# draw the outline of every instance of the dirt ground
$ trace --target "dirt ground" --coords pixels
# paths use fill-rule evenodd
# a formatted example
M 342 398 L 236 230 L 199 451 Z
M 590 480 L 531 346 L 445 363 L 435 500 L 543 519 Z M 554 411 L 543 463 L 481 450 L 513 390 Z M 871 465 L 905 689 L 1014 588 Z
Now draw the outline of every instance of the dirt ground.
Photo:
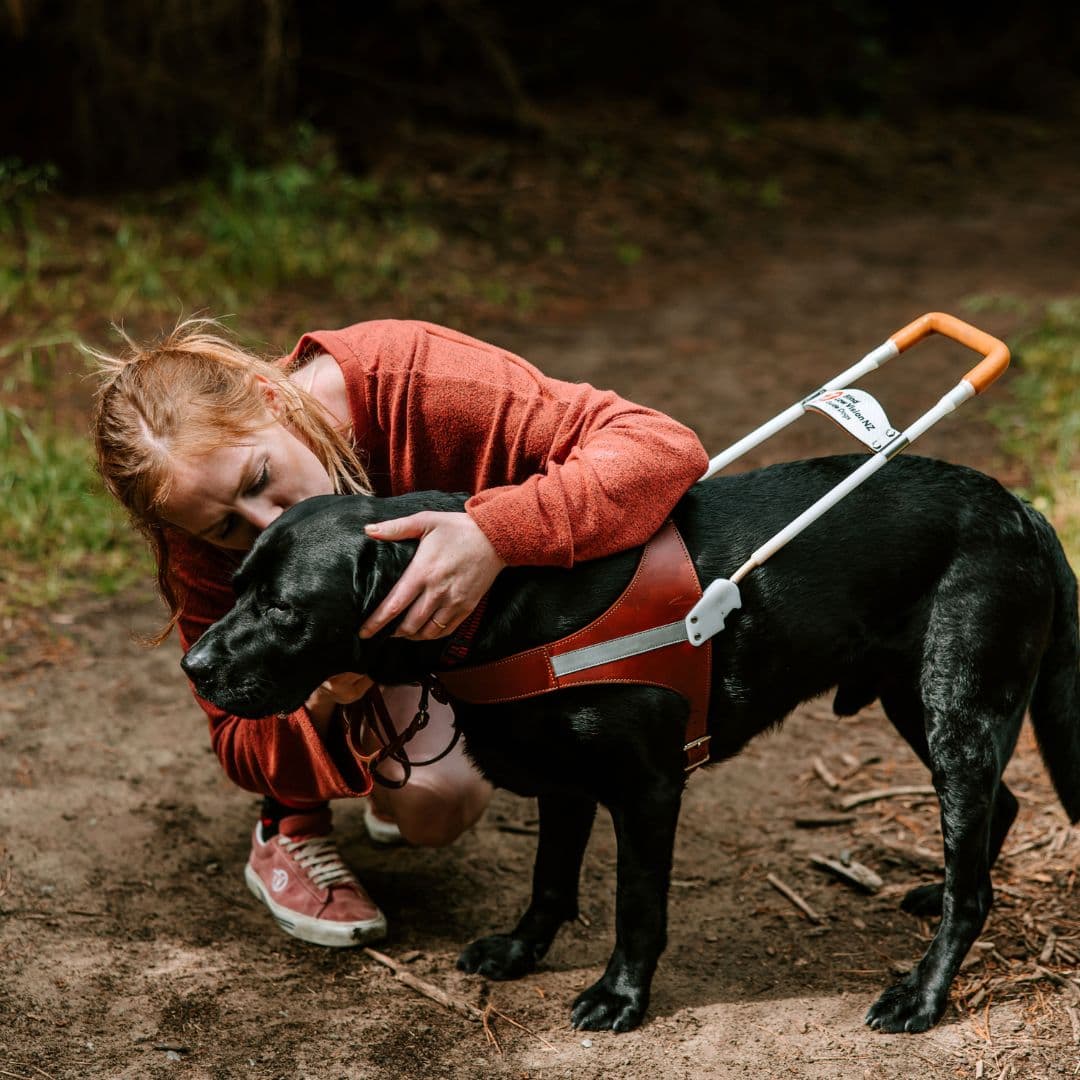
M 795 828 L 796 817 L 835 813 L 839 797 L 883 786 L 928 783 L 925 772 L 875 706 L 847 722 L 835 719 L 826 700 L 810 703 L 734 761 L 692 777 L 683 806 L 670 907 L 670 937 L 645 1025 L 631 1034 L 576 1033 L 567 1025 L 570 1002 L 601 973 L 612 942 L 615 850 L 610 822 L 600 814 L 583 873 L 583 922 L 565 928 L 538 973 L 513 984 L 493 984 L 455 971 L 456 951 L 473 937 L 512 925 L 527 898 L 534 845 L 535 805 L 501 792 L 475 830 L 446 850 L 374 849 L 362 832 L 359 805 L 334 806 L 340 845 L 392 922 L 384 949 L 418 975 L 473 1006 L 492 1004 L 527 1030 L 495 1018 L 496 1048 L 478 1025 L 418 995 L 357 950 L 324 950 L 283 936 L 246 890 L 241 875 L 258 802 L 224 780 L 179 670 L 176 643 L 148 652 L 129 640 L 159 624 L 160 610 L 148 594 L 66 607 L 50 616 L 46 648 L 16 649 L 0 686 L 0 1077 L 423 1077 L 1051 1077 L 1080 1075 L 1078 876 L 1080 836 L 1068 829 L 1028 734 L 1007 774 L 1022 809 L 996 874 L 997 904 L 940 1025 L 915 1037 L 872 1033 L 861 1019 L 882 988 L 922 953 L 932 927 L 898 911 L 899 894 L 926 879 L 940 846 L 933 798 L 889 799 L 860 806 L 847 826 L 813 830 Z M 973 187 L 961 201 L 799 217 L 735 238 L 722 253 L 668 271 L 663 287 L 635 283 L 606 310 L 553 309 L 538 325 L 465 327 L 526 354 L 552 374 L 614 388 L 691 423 L 714 453 L 848 364 L 923 310 L 966 312 L 966 298 L 999 294 L 1035 304 L 1077 291 L 1080 171 L 1059 162 L 1052 181 L 1031 171 L 1002 188 Z M 901 423 L 937 399 L 970 364 L 957 350 L 927 345 L 865 384 Z M 1014 484 L 980 399 L 928 434 L 919 451 L 977 465 Z M 850 449 L 833 426 L 808 418 L 746 459 L 746 464 Z M 887 882 L 881 894 L 867 898 L 815 871 L 807 856 L 847 853 L 877 869 Z M 814 926 L 767 882 L 769 872 L 789 883 L 824 917 Z M 1008 307 L 977 316 L 991 332 L 1012 333 L 1019 316 Z M 812 770 L 815 754 L 843 781 L 833 793 Z

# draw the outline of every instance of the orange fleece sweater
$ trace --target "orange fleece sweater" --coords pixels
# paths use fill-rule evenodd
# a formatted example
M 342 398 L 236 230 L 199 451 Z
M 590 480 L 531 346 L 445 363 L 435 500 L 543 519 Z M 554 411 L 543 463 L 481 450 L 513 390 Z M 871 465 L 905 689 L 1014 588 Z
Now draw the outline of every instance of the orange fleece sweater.
M 423 322 L 383 320 L 305 334 L 285 363 L 319 350 L 330 354 L 340 365 L 346 384 L 355 444 L 378 496 L 432 489 L 475 492 L 465 507 L 507 564 L 565 566 L 643 544 L 661 525 L 677 501 L 706 468 L 707 456 L 695 434 L 669 417 L 590 386 L 548 378 L 521 357 L 451 330 Z M 228 776 L 241 787 L 295 804 L 366 794 L 371 783 L 336 730 L 323 742 L 304 708 L 284 718 L 242 720 L 196 698 L 209 717 L 212 744 Z M 233 604 L 230 576 L 238 563 L 237 555 L 171 530 L 168 571 L 184 602 L 178 629 L 185 650 Z

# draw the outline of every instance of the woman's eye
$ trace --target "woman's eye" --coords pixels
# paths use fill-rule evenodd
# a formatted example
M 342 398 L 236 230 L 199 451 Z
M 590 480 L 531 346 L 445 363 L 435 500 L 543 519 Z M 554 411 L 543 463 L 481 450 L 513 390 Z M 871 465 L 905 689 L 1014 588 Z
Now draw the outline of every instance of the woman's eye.
M 248 488 L 248 493 L 254 495 L 262 491 L 267 485 L 269 481 L 269 467 L 268 462 L 264 462 L 261 470 L 258 476 L 252 485 Z

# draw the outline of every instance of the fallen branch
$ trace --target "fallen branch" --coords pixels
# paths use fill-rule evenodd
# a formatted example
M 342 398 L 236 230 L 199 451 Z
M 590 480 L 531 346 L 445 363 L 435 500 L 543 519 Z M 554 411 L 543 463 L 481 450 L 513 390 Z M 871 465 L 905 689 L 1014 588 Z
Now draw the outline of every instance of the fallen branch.
M 456 1011 L 472 1021 L 483 1023 L 483 1011 L 467 1002 L 452 997 L 445 991 L 410 972 L 390 957 L 369 947 L 363 947 L 362 952 L 379 963 L 391 969 L 398 980 L 421 994 L 451 1010 Z M 358 976 L 346 976 L 355 980 Z
M 824 921 L 823 917 L 816 912 L 799 894 L 770 872 L 765 879 L 813 922 L 820 924 Z
M 1052 929 L 1047 935 L 1043 948 L 1039 956 L 1039 963 L 1044 965 L 1050 962 L 1054 953 L 1056 944 L 1057 936 Z
M 890 839 L 882 835 L 873 835 L 871 839 L 875 846 L 882 848 L 892 854 L 903 859 L 913 865 L 926 868 L 932 871 L 940 873 L 942 868 L 943 857 L 925 849 L 907 845 Z
M 1066 1011 L 1069 1017 L 1072 1028 L 1073 1038 L 1074 1045 L 1080 1045 L 1080 1015 L 1075 1007 L 1070 1006 L 1066 1006 Z
M 813 853 L 810 857 L 811 863 L 828 871 L 845 881 L 868 893 L 872 894 L 881 889 L 884 883 L 882 878 L 872 870 L 861 863 L 853 862 L 845 864 Z
M 856 815 L 847 814 L 845 815 L 825 815 L 813 817 L 800 817 L 795 819 L 794 823 L 797 828 L 821 828 L 848 825 L 858 820 Z
M 815 756 L 812 763 L 814 771 L 817 775 L 830 789 L 834 791 L 838 789 L 840 785 L 840 781 L 835 777 L 825 764 L 823 760 L 820 756 Z
M 932 785 L 914 785 L 877 789 L 846 797 L 839 802 L 841 809 L 848 810 L 863 804 L 889 798 L 916 795 L 935 795 L 936 791 Z
M 1011 858 L 1022 853 L 1048 845 L 1057 837 L 1058 833 L 1055 831 L 1035 840 L 1024 843 L 1014 847 L 1007 851 L 1002 851 L 1001 855 L 1006 858 Z
M 468 1003 L 452 997 L 447 992 L 406 970 L 401 964 L 385 954 L 365 946 L 362 951 L 375 961 L 391 969 L 398 980 L 421 994 L 451 1010 L 457 1011 L 472 1021 L 481 1023 L 488 1040 L 501 1056 L 502 1050 L 490 1021 L 492 1016 L 502 1019 L 537 1039 L 547 1047 L 555 1051 L 559 1049 L 538 1034 L 501 1011 L 490 1003 L 482 1010 Z M 344 976 L 355 981 L 360 976 Z
M 1053 982 L 1067 991 L 1075 1000 L 1080 1001 L 1080 988 L 1071 980 L 1038 964 L 1035 965 L 1036 977 L 1046 978 Z

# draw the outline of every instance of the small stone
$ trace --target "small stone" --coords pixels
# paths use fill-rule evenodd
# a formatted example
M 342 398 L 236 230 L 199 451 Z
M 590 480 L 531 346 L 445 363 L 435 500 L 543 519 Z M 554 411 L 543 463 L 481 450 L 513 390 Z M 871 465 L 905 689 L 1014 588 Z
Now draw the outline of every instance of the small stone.
M 171 1061 L 182 1061 L 182 1055 L 177 1052 L 173 1050 L 168 1050 L 165 1055 L 166 1060 Z
M 592 1047 L 592 1043 L 591 1039 L 585 1038 L 587 1039 L 583 1039 L 581 1045 L 587 1049 Z
M 867 925 L 862 919 L 856 918 L 852 918 L 852 925 L 857 929 L 862 930 L 866 929 Z

